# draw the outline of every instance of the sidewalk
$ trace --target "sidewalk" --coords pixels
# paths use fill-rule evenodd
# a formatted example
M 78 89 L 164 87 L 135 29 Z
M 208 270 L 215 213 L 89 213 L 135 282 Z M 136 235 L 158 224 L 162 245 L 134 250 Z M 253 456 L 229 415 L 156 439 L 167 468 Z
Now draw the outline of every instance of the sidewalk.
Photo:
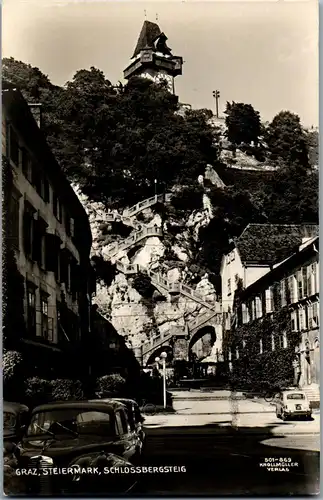
M 283 436 L 296 434 L 301 435 L 309 434 L 310 435 L 315 435 L 320 433 L 320 415 L 314 415 L 313 421 L 290 421 L 282 422 L 272 413 L 259 413 L 258 416 L 251 414 L 219 414 L 199 414 L 189 415 L 178 414 L 162 415 L 146 416 L 144 424 L 147 430 L 159 428 L 176 427 L 176 433 L 181 432 L 179 428 L 183 427 L 182 432 L 186 432 L 185 428 L 189 426 L 196 427 L 196 431 L 203 426 L 208 425 L 208 432 L 218 434 L 239 433 L 239 428 L 244 433 L 248 433 L 248 428 L 250 428 L 250 433 L 255 434 L 269 433 L 276 436 Z
M 225 399 L 218 400 L 213 398 L 204 399 L 196 398 L 187 399 L 175 398 L 173 401 L 173 407 L 177 414 L 186 415 L 214 415 L 218 414 L 223 415 L 230 415 L 234 413 L 244 414 L 275 413 L 275 408 L 264 401 L 245 400 Z

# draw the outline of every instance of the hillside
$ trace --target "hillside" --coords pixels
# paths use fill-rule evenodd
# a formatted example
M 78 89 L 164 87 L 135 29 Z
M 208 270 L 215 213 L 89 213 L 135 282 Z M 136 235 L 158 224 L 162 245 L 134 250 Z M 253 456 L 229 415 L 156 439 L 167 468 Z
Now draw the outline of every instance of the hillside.
M 304 131 L 298 117 L 288 112 L 279 113 L 268 126 L 261 123 L 259 115 L 250 105 L 230 104 L 226 119 L 216 119 L 209 110 L 189 110 L 179 113 L 178 101 L 162 86 L 140 78 L 133 78 L 125 87 L 112 85 L 102 72 L 95 68 L 78 71 L 64 87 L 54 86 L 40 70 L 10 59 L 4 61 L 4 77 L 20 86 L 26 98 L 43 105 L 42 128 L 57 159 L 73 186 L 89 216 L 93 237 L 92 256 L 98 279 L 95 301 L 101 311 L 134 348 L 158 344 L 160 338 L 188 328 L 192 332 L 203 324 L 214 312 L 221 299 L 220 263 L 231 239 L 240 235 L 248 223 L 317 223 L 318 199 L 317 144 L 315 131 Z M 210 336 L 206 335 L 193 346 L 198 357 L 215 356 L 219 344 L 212 346 Z M 245 120 L 239 110 L 245 106 L 249 114 Z

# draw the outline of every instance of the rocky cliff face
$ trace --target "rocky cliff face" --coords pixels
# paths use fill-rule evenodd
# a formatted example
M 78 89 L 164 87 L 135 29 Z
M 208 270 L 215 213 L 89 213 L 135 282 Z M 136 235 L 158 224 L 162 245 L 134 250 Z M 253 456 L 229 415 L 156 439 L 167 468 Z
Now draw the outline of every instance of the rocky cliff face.
M 202 302 L 213 304 L 217 299 L 215 289 L 207 275 L 200 277 L 190 269 L 190 263 L 196 250 L 200 228 L 207 225 L 212 217 L 212 207 L 206 191 L 202 195 L 201 209 L 179 215 L 166 208 L 171 202 L 155 204 L 142 208 L 129 217 L 125 211 L 109 211 L 100 203 L 91 201 L 83 194 L 78 185 L 73 186 L 89 217 L 93 238 L 92 256 L 99 256 L 115 265 L 115 274 L 109 286 L 102 281 L 98 281 L 96 296 L 93 301 L 98 305 L 99 311 L 109 318 L 118 332 L 126 337 L 129 345 L 137 347 L 152 338 L 167 334 L 173 328 L 185 328 L 185 321 L 190 321 L 208 310 Z M 179 283 L 187 285 L 200 296 L 200 302 L 184 295 L 172 292 L 172 287 Z M 211 354 L 212 343 L 206 338 L 197 342 L 193 350 L 202 358 Z M 137 286 L 143 276 L 146 282 L 143 287 Z M 199 179 L 199 184 L 203 184 L 204 180 Z

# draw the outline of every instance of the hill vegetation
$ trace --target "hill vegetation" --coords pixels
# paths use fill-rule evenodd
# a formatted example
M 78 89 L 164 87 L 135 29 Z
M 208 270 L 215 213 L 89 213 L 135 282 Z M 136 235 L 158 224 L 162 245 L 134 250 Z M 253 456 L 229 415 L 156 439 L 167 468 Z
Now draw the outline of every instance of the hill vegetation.
M 318 172 L 316 167 L 318 159 L 318 136 L 315 130 L 307 131 L 302 127 L 298 116 L 288 111 L 279 112 L 267 126 L 263 124 L 259 113 L 249 104 L 231 102 L 227 104 L 225 134 L 210 124 L 211 110 L 189 110 L 184 116 L 180 113 L 177 98 L 168 92 L 163 84 L 156 84 L 143 78 L 134 78 L 126 85 L 113 85 L 98 68 L 80 69 L 64 87 L 55 86 L 39 69 L 11 58 L 3 60 L 3 78 L 20 88 L 28 102 L 42 103 L 42 128 L 59 163 L 71 181 L 76 181 L 91 199 L 103 201 L 106 207 L 123 208 L 162 191 L 169 191 L 177 187 L 176 202 L 172 208 L 172 216 L 181 218 L 184 210 L 193 210 L 201 205 L 202 190 L 196 179 L 205 173 L 206 165 L 211 165 L 228 187 L 222 188 L 209 184 L 207 191 L 213 207 L 213 216 L 207 227 L 201 227 L 194 264 L 213 273 L 218 274 L 220 258 L 230 238 L 238 235 L 249 222 L 285 223 L 316 223 L 318 219 Z M 250 172 L 230 168 L 221 155 L 224 139 L 233 161 L 238 149 L 259 162 L 258 171 Z M 276 167 L 274 171 L 262 170 L 261 164 Z

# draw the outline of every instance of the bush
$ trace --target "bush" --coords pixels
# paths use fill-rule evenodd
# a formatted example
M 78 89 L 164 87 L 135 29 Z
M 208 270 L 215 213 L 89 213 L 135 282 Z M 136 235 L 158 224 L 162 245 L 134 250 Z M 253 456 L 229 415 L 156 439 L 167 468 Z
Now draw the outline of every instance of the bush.
M 199 185 L 195 186 L 185 187 L 181 192 L 172 197 L 171 202 L 172 205 L 176 211 L 182 211 L 186 212 L 192 210 L 203 210 L 203 197 L 204 189 Z
M 97 391 L 100 395 L 102 397 L 117 396 L 121 396 L 124 391 L 125 387 L 126 381 L 121 375 L 117 374 L 108 374 L 110 375 L 105 375 L 97 379 Z
M 16 373 L 19 366 L 22 362 L 22 356 L 19 352 L 15 351 L 5 351 L 3 355 L 3 379 L 4 383 L 8 382 L 13 378 Z
M 51 382 L 47 380 L 37 377 L 33 377 L 27 379 L 25 383 L 26 391 L 25 389 L 26 398 L 34 404 L 38 404 L 47 403 L 51 398 Z
M 59 379 L 51 381 L 51 396 L 52 400 L 60 401 L 71 400 L 80 400 L 84 399 L 84 393 L 82 387 L 81 381 L 75 381 L 67 379 Z

